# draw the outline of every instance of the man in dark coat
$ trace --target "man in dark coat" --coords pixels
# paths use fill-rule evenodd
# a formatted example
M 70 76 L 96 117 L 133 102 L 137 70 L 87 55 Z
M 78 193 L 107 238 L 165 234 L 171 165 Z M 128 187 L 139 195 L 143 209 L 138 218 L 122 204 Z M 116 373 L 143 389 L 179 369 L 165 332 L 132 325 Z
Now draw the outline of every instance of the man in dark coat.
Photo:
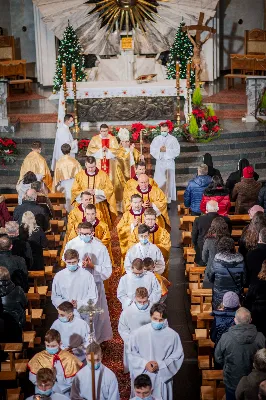
M 25 261 L 27 266 L 27 269 L 30 270 L 33 264 L 33 259 L 31 247 L 29 243 L 21 238 L 20 239 L 19 230 L 19 224 L 15 221 L 10 221 L 5 224 L 5 228 L 7 236 L 9 237 L 12 242 L 12 254 L 24 258 Z
M 237 387 L 236 392 L 236 400 L 258 400 L 259 386 L 262 381 L 266 380 L 266 348 L 257 351 L 254 357 L 253 365 L 253 369 L 251 373 L 247 376 L 242 377 Z
M 266 228 L 262 228 L 259 234 L 259 239 L 258 243 L 257 248 L 251 250 L 247 253 L 246 260 L 246 271 L 247 269 L 246 278 L 246 284 L 247 286 L 256 284 L 258 281 L 258 275 L 261 269 L 263 261 L 266 260 Z
M 37 201 L 37 192 L 33 189 L 28 189 L 23 199 L 22 204 L 17 206 L 14 211 L 13 218 L 16 221 L 20 224 L 21 224 L 23 214 L 28 211 L 30 211 L 34 214 L 35 218 L 38 217 L 38 223 L 45 232 L 49 227 L 49 221 L 43 207 L 37 204 L 36 199 Z
M 224 378 L 224 382 L 226 390 L 226 400 L 235 400 L 235 392 L 240 379 L 251 372 L 254 354 L 260 349 L 265 348 L 265 338 L 263 334 L 257 331 L 256 327 L 251 322 L 251 313 L 246 309 L 242 307 L 236 311 L 235 320 L 236 325 L 229 328 L 228 332 L 223 334 L 215 349 L 215 361 L 223 366 Z
M 4 237 L 0 237 L 0 266 L 3 266 L 7 268 L 10 274 L 11 279 L 15 286 L 20 286 L 26 293 L 29 287 L 28 284 L 28 273 L 25 261 L 22 257 L 12 255 L 11 249 L 12 247 L 12 241 L 6 236 L 2 236 Z

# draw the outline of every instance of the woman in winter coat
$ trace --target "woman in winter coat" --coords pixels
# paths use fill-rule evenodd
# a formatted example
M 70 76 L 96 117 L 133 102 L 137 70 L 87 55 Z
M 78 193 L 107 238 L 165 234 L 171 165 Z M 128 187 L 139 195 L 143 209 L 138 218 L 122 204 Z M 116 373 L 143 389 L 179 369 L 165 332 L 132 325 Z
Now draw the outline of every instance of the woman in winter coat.
M 218 243 L 217 249 L 217 253 L 214 258 L 212 270 L 210 280 L 213 284 L 212 303 L 213 310 L 217 310 L 222 301 L 224 294 L 229 291 L 233 291 L 239 295 L 242 294 L 244 281 L 244 260 L 242 254 L 236 253 L 235 248 L 234 240 L 232 238 L 222 237 Z
M 231 204 L 229 194 L 229 190 L 224 187 L 223 181 L 221 177 L 217 176 L 213 176 L 212 181 L 209 185 L 205 190 L 201 200 L 200 209 L 202 213 L 206 213 L 206 205 L 208 201 L 213 200 L 217 202 L 219 207 L 218 214 L 222 216 L 227 216 L 230 210 Z
M 217 248 L 219 240 L 223 237 L 230 237 L 229 228 L 228 230 L 228 225 L 222 217 L 216 217 L 212 222 L 210 227 L 205 237 L 202 254 L 202 259 L 206 266 L 204 278 L 203 283 L 203 288 L 208 288 L 212 287 L 210 280 L 213 262 L 215 256 L 217 252 Z
M 256 181 L 254 178 L 254 171 L 253 167 L 249 166 L 243 169 L 243 176 L 240 183 L 239 181 L 234 187 L 233 191 L 231 195 L 232 200 L 236 202 L 235 207 L 235 214 L 247 214 L 250 208 L 251 208 L 258 203 L 258 198 L 259 192 L 261 188 L 261 183 Z
M 243 256 L 245 258 L 248 252 L 248 251 L 253 250 L 257 248 L 259 236 L 259 232 L 264 228 L 266 227 L 266 217 L 263 212 L 257 212 L 253 217 L 250 223 L 243 231 L 241 237 L 239 241 L 239 251 Z
M 266 317 L 265 319 L 266 313 L 266 259 L 262 265 L 261 271 L 258 275 L 258 281 L 255 285 L 250 285 L 245 301 L 245 306 L 250 310 L 252 318 L 252 323 L 257 327 L 257 331 L 262 332 L 266 336 Z
M 221 177 L 221 174 L 219 170 L 213 167 L 213 162 L 211 154 L 207 153 L 205 153 L 203 157 L 203 163 L 207 165 L 208 167 L 208 174 L 210 177 L 217 176 Z
M 25 310 L 27 303 L 27 299 L 22 288 L 19 286 L 15 286 L 15 284 L 11 281 L 9 271 L 4 267 L 0 267 L 0 295 L 2 302 L 4 312 L 7 313 L 13 317 L 15 321 L 19 324 L 20 328 L 23 328 L 26 318 Z
M 226 182 L 226 188 L 228 188 L 230 193 L 231 194 L 233 190 L 236 183 L 240 182 L 242 177 L 243 177 L 243 169 L 248 166 L 250 165 L 248 160 L 245 158 L 241 159 L 240 159 L 238 163 L 238 167 L 237 171 L 231 173 L 228 178 Z M 254 173 L 254 179 L 257 181 L 259 179 L 259 175 L 255 172 Z

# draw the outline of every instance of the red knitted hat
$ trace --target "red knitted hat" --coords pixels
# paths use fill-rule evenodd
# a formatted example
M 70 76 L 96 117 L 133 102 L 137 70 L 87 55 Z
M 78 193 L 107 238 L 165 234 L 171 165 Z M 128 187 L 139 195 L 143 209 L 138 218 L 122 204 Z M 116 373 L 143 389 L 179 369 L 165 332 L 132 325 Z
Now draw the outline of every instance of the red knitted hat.
M 252 166 L 248 166 L 244 168 L 243 171 L 243 177 L 246 178 L 253 178 L 254 172 L 254 170 Z

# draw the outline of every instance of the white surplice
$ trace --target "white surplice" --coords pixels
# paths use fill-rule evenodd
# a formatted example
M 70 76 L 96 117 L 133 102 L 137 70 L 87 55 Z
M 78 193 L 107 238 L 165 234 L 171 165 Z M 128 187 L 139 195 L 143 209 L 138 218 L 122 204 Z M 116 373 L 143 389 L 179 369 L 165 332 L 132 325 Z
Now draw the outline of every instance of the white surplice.
M 143 245 L 139 242 L 128 249 L 128 250 L 125 257 L 124 266 L 126 272 L 130 271 L 131 269 L 132 262 L 137 258 L 139 258 L 143 260 L 148 257 L 154 259 L 152 260 L 156 263 L 155 268 L 155 272 L 161 274 L 164 272 L 165 268 L 165 261 L 162 253 L 160 249 L 154 244 L 150 242 L 146 243 L 148 244 Z
M 65 195 L 66 203 L 65 207 L 68 213 L 69 212 L 71 211 L 73 207 L 71 205 L 71 192 L 74 181 L 74 178 L 69 178 L 71 179 L 62 180 L 57 187 L 57 191 L 59 192 L 63 192 Z
M 129 306 L 133 301 L 135 297 L 135 293 L 137 288 L 141 287 L 145 287 L 147 289 L 150 303 L 153 304 L 159 302 L 162 293 L 161 291 L 161 287 L 157 279 L 154 274 L 149 271 L 145 271 L 144 275 L 142 277 L 138 277 L 130 271 L 126 271 L 128 272 L 120 278 L 119 284 L 117 290 L 117 299 L 121 302 L 123 310 L 124 309 Z
M 66 244 L 65 251 L 68 249 L 74 249 L 79 252 L 80 264 L 88 255 L 92 261 L 94 268 L 86 268 L 87 273 L 93 275 L 98 291 L 98 297 L 97 306 L 105 311 L 101 314 L 95 314 L 94 321 L 96 341 L 99 343 L 112 339 L 112 331 L 107 302 L 103 281 L 109 278 L 112 273 L 112 266 L 108 251 L 101 241 L 95 238 L 89 243 L 83 242 L 78 236 Z M 85 318 L 85 315 L 80 317 Z
M 146 310 L 139 310 L 134 301 L 131 305 L 123 310 L 120 316 L 118 327 L 118 331 L 120 335 L 124 342 L 124 373 L 127 373 L 129 370 L 127 352 L 128 354 L 128 343 L 131 333 L 142 326 L 150 323 L 150 314 L 151 302 Z
M 55 320 L 50 329 L 56 329 L 60 334 L 61 338 L 61 342 L 62 342 L 60 346 L 62 350 L 71 348 L 74 355 L 79 358 L 83 362 L 86 357 L 86 349 L 88 345 L 92 342 L 89 330 L 89 326 L 86 321 L 85 321 L 79 317 L 74 315 L 73 320 L 68 322 L 61 322 L 59 319 Z
M 61 146 L 64 144 L 68 144 L 71 146 L 71 150 L 70 155 L 71 157 L 75 158 L 75 155 L 78 151 L 78 145 L 77 140 L 74 140 L 69 128 L 67 125 L 63 124 L 62 126 L 57 129 L 53 154 L 51 166 L 51 170 L 54 171 L 56 163 L 63 155 L 62 151 L 61 150 Z
M 66 396 L 62 394 L 57 393 L 53 393 L 49 398 L 52 400 L 69 400 L 69 397 Z M 31 396 L 26 399 L 27 400 L 33 400 L 34 398 L 34 396 Z
M 120 398 L 117 379 L 115 375 L 112 371 L 102 364 L 101 364 L 100 368 L 95 371 L 95 378 L 96 398 L 100 400 L 119 400 Z M 71 392 L 71 400 L 92 400 L 92 390 L 91 371 L 90 367 L 86 364 L 76 375 L 73 381 Z
M 173 378 L 180 368 L 183 362 L 184 356 L 183 348 L 178 334 L 172 329 L 167 326 L 163 329 L 159 330 L 154 330 L 150 323 L 136 330 L 130 337 L 128 347 L 128 355 L 131 374 L 132 374 L 132 381 L 140 374 L 147 374 L 151 378 L 153 390 L 153 395 L 156 397 L 160 397 L 164 400 L 173 400 Z M 155 361 L 158 363 L 159 369 L 156 373 L 151 373 L 146 370 L 145 366 L 150 361 Z
M 175 158 L 179 156 L 180 152 L 180 146 L 178 140 L 172 135 L 169 134 L 165 137 L 161 135 L 154 138 L 150 146 L 150 153 L 156 160 L 154 179 L 165 194 L 167 198 L 167 202 L 176 201 L 176 193 L 175 170 Z M 163 146 L 167 147 L 165 152 L 161 152 L 160 149 Z

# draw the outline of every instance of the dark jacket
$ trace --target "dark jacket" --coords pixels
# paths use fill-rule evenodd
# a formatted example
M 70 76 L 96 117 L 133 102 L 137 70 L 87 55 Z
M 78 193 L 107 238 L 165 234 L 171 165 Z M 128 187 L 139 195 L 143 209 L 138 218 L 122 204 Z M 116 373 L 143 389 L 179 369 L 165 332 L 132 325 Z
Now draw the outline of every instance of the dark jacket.
M 33 201 L 23 200 L 21 205 L 19 205 L 15 208 L 14 213 L 12 218 L 20 224 L 21 224 L 23 214 L 28 211 L 31 211 L 34 215 L 36 219 L 36 216 L 40 216 L 42 217 L 37 220 L 42 222 L 41 228 L 45 231 L 49 228 L 49 221 L 42 206 L 38 205 Z
M 261 183 L 256 181 L 252 178 L 242 178 L 240 182 L 236 184 L 233 190 L 232 195 L 232 201 L 236 201 L 235 210 L 235 214 L 247 214 L 249 209 L 258 203 L 258 195 L 261 187 Z
M 241 180 L 242 174 L 241 176 L 239 169 L 238 171 L 232 172 L 229 176 L 226 182 L 226 188 L 228 188 L 231 194 L 236 184 L 240 182 Z M 254 179 L 257 181 L 259 179 L 259 175 L 254 171 Z
M 218 343 L 215 350 L 215 361 L 223 366 L 224 377 L 223 379 L 226 387 L 234 391 L 242 377 L 249 374 L 251 372 L 253 363 L 253 357 L 257 350 L 265 347 L 265 338 L 263 334 L 257 331 L 256 327 L 252 324 L 239 324 L 229 328 L 228 332 L 224 333 Z
M 266 244 L 262 243 L 258 243 L 257 248 L 248 252 L 246 256 L 246 282 L 247 286 L 256 284 L 259 281 L 257 277 L 261 269 L 263 261 L 266 260 Z
M 264 186 L 260 189 L 258 197 L 258 204 L 262 207 L 264 208 L 264 212 L 266 213 L 266 184 L 264 184 Z
M 12 316 L 8 313 L 4 312 L 2 303 L 2 299 L 0 296 L 0 343 L 22 343 L 23 340 L 22 335 L 22 329 Z
M 204 176 L 196 176 L 194 179 L 190 180 L 184 194 L 184 201 L 185 207 L 190 207 L 191 211 L 197 213 L 201 213 L 200 206 L 201 201 L 203 193 L 206 187 L 210 184 L 211 180 L 211 177 L 207 175 L 202 175 Z
M 229 190 L 221 187 L 217 187 L 219 188 L 213 189 L 209 188 L 205 189 L 204 193 L 201 200 L 200 209 L 202 213 L 206 213 L 206 206 L 207 202 L 213 200 L 217 202 L 219 206 L 218 214 L 222 216 L 224 216 L 228 215 L 230 210 L 231 204 L 229 194 Z
M 256 329 L 266 335 L 266 317 L 265 319 L 266 313 L 266 280 L 258 280 L 256 284 L 250 285 L 245 300 L 245 306 L 250 310 L 252 317 L 252 323 L 258 328 Z
M 9 236 L 9 238 L 12 242 L 12 248 L 11 250 L 12 254 L 21 257 L 25 260 L 27 267 L 28 270 L 30 270 L 33 264 L 33 260 L 31 248 L 28 242 L 21 239 L 18 236 L 16 237 Z
M 23 258 L 16 256 L 12 255 L 11 251 L 0 251 L 0 265 L 6 267 L 8 270 L 10 274 L 11 279 L 15 286 L 19 286 L 23 289 L 25 293 L 28 292 L 29 287 L 28 284 L 28 273 L 25 261 Z
M 216 346 L 220 339 L 223 333 L 227 332 L 229 328 L 235 324 L 234 321 L 235 314 L 236 310 L 226 308 L 223 310 L 215 310 L 211 313 L 214 317 L 214 319 L 211 327 L 210 336 L 211 340 L 215 343 L 215 347 Z
M 43 249 L 48 246 L 48 241 L 45 234 L 41 228 L 38 228 L 38 230 L 34 231 L 29 238 L 29 244 L 30 244 L 33 256 L 33 264 L 34 270 L 44 270 L 44 264 Z
M 11 220 L 11 217 L 9 213 L 8 209 L 4 200 L 4 196 L 0 196 L 0 227 L 5 227 L 5 223 Z
M 0 280 L 0 296 L 2 299 L 3 308 L 4 312 L 9 313 L 15 320 L 22 329 L 26 319 L 25 313 L 25 309 L 27 304 L 27 299 L 21 287 L 16 285 L 10 280 Z
M 208 166 L 208 174 L 210 177 L 217 176 L 221 177 L 221 175 L 220 171 L 212 166 Z
M 217 253 L 215 256 L 211 273 L 210 280 L 213 284 L 213 295 L 212 299 L 213 305 L 213 310 L 216 310 L 223 300 L 223 296 L 226 292 L 231 291 L 236 292 L 239 296 L 242 292 L 244 283 L 244 263 L 243 256 L 239 253 Z
M 202 260 L 202 252 L 205 236 L 207 233 L 211 225 L 213 219 L 214 219 L 220 215 L 216 212 L 210 212 L 195 219 L 194 224 L 193 222 L 192 237 L 192 242 L 195 248 L 196 253 L 195 262 L 200 265 L 205 265 Z M 231 225 L 230 221 L 228 217 L 224 217 L 225 220 L 228 224 L 230 232 L 231 230 Z
M 217 247 L 218 241 L 214 238 L 207 238 L 204 242 L 202 253 L 202 260 L 204 264 L 206 267 L 204 275 L 203 288 L 208 288 L 204 284 L 205 282 L 209 282 L 211 274 L 213 262 L 216 254 L 217 252 Z
M 258 400 L 258 398 L 259 386 L 262 381 L 266 380 L 266 371 L 259 371 L 255 369 L 253 369 L 251 373 L 247 376 L 243 376 L 240 381 L 238 385 L 235 393 L 236 397 L 236 400 Z

